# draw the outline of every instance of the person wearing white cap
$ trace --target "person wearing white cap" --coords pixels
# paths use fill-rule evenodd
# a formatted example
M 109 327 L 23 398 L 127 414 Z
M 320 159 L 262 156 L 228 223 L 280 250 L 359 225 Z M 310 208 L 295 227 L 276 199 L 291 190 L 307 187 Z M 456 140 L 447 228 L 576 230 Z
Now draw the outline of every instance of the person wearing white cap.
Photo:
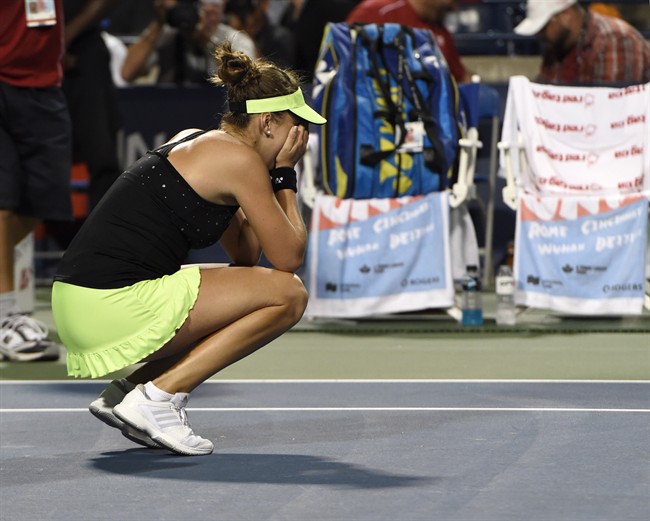
M 575 0 L 527 0 L 527 16 L 514 30 L 516 34 L 538 37 L 543 47 L 543 61 L 537 81 L 549 83 L 581 83 L 588 84 L 611 83 L 638 83 L 650 81 L 650 45 L 637 30 L 623 20 L 599 14 L 585 9 Z
M 227 0 L 154 0 L 156 16 L 140 36 L 129 48 L 123 63 L 121 72 L 125 81 L 131 82 L 156 70 L 154 83 L 165 83 L 188 84 L 205 83 L 215 71 L 212 56 L 216 45 L 226 40 L 230 41 L 234 49 L 245 53 L 252 58 L 256 58 L 258 54 L 255 43 L 245 32 L 236 30 L 223 22 L 224 10 Z
M 218 69 L 211 82 L 226 87 L 228 104 L 218 129 L 186 129 L 130 166 L 118 179 L 85 222 L 60 261 L 52 291 L 52 309 L 58 333 L 67 350 L 67 366 L 69 376 L 97 378 L 142 362 L 127 378 L 113 380 L 88 408 L 93 415 L 139 444 L 184 455 L 209 455 L 213 450 L 212 442 L 193 433 L 185 409 L 190 393 L 209 377 L 273 341 L 299 321 L 307 305 L 308 292 L 295 274 L 303 262 L 308 236 L 297 202 L 297 178 L 294 167 L 306 150 L 309 124 L 323 125 L 327 120 L 305 103 L 298 74 L 262 59 L 254 61 L 225 42 L 214 51 Z M 219 242 L 232 261 L 232 266 L 181 266 L 191 248 L 204 248 Z M 262 251 L 271 267 L 259 266 Z

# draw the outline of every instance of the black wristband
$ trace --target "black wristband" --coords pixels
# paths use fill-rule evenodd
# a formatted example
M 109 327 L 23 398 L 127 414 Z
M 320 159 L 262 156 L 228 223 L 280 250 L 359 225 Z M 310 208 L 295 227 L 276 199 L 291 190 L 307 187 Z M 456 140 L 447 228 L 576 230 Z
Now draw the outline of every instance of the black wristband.
M 279 167 L 270 171 L 271 184 L 274 192 L 285 189 L 289 189 L 297 193 L 297 176 L 295 170 L 290 167 Z

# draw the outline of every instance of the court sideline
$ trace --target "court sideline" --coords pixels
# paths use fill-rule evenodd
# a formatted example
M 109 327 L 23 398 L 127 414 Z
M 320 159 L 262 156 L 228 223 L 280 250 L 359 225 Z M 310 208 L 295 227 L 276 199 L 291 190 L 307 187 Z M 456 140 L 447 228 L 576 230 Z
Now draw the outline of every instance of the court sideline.
M 356 321 L 304 321 L 283 337 L 204 384 L 194 394 L 188 410 L 195 430 L 216 442 L 213 456 L 188 458 L 140 448 L 92 417 L 85 409 L 107 381 L 74 381 L 66 378 L 63 361 L 22 364 L 0 363 L 0 518 L 23 520 L 44 519 L 59 520 L 150 519 L 321 521 L 439 520 L 460 521 L 580 521 L 647 520 L 650 516 L 650 327 L 648 317 L 577 319 L 527 311 L 516 328 L 500 329 L 491 320 L 488 300 L 485 328 L 465 331 L 441 314 Z M 36 315 L 51 326 L 47 299 L 40 299 Z
M 473 520 L 587 521 L 646 520 L 650 514 L 650 470 L 648 466 L 650 430 L 650 386 L 649 382 L 557 381 L 275 381 L 210 381 L 196 391 L 188 412 L 198 432 L 215 440 L 216 450 L 212 456 L 179 457 L 160 450 L 139 448 L 86 412 L 87 402 L 102 389 L 102 382 L 1 382 L 0 407 L 2 426 L 2 519 L 103 520 L 112 519 L 213 520 Z

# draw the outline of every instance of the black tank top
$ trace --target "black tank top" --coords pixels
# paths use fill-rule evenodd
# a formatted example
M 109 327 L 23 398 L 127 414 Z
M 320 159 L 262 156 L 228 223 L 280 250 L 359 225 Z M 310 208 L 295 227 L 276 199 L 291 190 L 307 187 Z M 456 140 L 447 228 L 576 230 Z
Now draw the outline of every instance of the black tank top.
M 239 207 L 211 203 L 200 197 L 170 163 L 166 157 L 176 144 L 190 140 L 208 131 L 199 131 L 181 140 L 161 147 L 146 154 L 119 177 L 89 216 L 63 256 L 54 280 L 91 288 L 106 289 L 118 288 L 176 272 L 187 256 L 190 249 L 204 248 L 218 242 Z

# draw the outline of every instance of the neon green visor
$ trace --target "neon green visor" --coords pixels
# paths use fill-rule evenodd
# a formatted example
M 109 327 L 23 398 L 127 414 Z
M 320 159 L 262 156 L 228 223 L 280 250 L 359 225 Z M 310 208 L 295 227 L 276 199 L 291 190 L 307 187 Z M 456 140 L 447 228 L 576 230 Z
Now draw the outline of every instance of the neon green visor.
M 327 120 L 306 104 L 302 91 L 299 87 L 293 94 L 261 99 L 248 100 L 240 103 L 234 102 L 229 102 L 229 110 L 237 112 L 245 112 L 251 114 L 257 114 L 267 112 L 278 112 L 288 110 L 300 118 L 316 125 L 321 125 L 327 122 Z

